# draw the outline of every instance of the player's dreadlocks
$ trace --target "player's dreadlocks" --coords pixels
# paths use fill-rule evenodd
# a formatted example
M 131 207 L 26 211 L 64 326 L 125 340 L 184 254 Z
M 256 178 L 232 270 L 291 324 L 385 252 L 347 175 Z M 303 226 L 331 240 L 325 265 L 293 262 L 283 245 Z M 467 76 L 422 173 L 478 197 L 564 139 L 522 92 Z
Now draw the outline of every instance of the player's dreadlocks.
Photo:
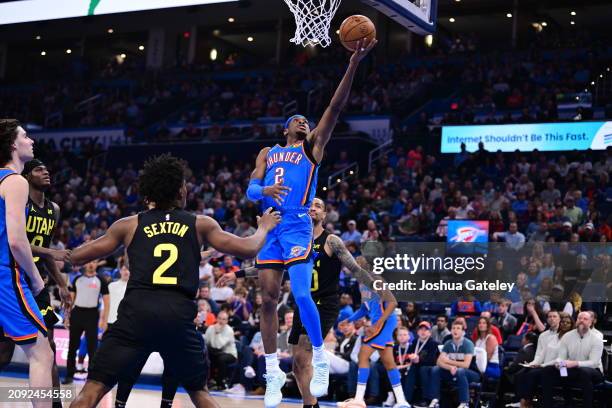
M 156 208 L 162 210 L 166 210 L 175 206 L 182 186 L 184 181 L 185 166 L 182 160 L 168 153 L 150 158 L 145 162 L 144 167 L 139 177 L 139 190 L 141 195 L 146 201 L 155 203 Z
M 3 166 L 10 162 L 12 158 L 13 147 L 12 146 L 16 139 L 17 135 L 17 129 L 20 125 L 19 121 L 15 119 L 0 119 L 0 166 Z

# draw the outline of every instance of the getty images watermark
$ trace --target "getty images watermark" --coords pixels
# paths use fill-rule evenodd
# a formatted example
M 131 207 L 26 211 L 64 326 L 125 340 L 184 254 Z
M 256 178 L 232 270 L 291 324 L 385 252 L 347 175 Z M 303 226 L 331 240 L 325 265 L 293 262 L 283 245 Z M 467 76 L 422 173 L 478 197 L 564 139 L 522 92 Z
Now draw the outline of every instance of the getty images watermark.
M 612 246 L 607 243 L 527 243 L 519 248 L 513 248 L 503 243 L 432 243 L 398 242 L 384 243 L 371 241 L 362 244 L 362 254 L 368 262 L 373 273 L 381 277 L 374 282 L 376 290 L 390 289 L 400 301 L 454 301 L 461 297 L 468 297 L 484 301 L 500 297 L 518 301 L 536 297 L 549 301 L 559 301 L 573 294 L 580 295 L 585 302 L 605 302 L 612 298 L 612 275 L 611 268 Z

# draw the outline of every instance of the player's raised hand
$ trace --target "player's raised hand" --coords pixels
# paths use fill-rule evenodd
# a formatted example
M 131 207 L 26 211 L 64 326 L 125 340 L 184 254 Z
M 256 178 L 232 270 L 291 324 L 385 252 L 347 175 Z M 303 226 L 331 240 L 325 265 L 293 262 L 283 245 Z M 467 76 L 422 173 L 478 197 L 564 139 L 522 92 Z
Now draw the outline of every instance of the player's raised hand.
M 291 187 L 284 186 L 280 183 L 276 183 L 275 185 L 269 186 L 264 187 L 263 191 L 263 195 L 266 196 L 272 197 L 277 204 L 282 205 L 285 197 L 291 191 Z
M 280 212 L 274 210 L 270 207 L 265 211 L 261 217 L 258 216 L 257 219 L 258 226 L 265 229 L 269 231 L 276 227 L 281 220 Z
M 350 61 L 351 63 L 358 64 L 372 49 L 376 45 L 378 41 L 374 38 L 371 42 L 367 39 L 363 39 L 358 42 L 354 52 L 351 56 Z

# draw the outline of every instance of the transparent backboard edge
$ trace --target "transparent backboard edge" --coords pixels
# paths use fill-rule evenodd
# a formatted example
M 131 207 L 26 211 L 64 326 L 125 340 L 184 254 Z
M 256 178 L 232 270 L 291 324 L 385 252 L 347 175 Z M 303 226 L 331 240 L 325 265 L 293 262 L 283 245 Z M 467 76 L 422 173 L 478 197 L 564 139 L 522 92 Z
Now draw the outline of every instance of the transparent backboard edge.
M 429 0 L 429 6 L 425 11 L 413 3 L 407 0 L 362 0 L 362 2 L 378 10 L 405 27 L 414 32 L 421 35 L 426 35 L 431 34 L 436 31 L 437 11 L 437 0 Z

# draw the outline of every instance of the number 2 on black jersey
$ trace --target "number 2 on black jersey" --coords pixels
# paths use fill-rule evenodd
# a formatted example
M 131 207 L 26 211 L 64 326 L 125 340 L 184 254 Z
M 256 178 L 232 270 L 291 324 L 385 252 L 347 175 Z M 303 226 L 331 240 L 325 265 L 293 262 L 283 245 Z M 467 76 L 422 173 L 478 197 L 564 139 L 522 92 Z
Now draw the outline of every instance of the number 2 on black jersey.
M 175 244 L 167 243 L 163 243 L 157 245 L 154 249 L 154 257 L 159 258 L 165 255 L 163 253 L 169 253 L 168 257 L 165 260 L 153 273 L 153 284 L 166 285 L 174 285 L 178 284 L 177 277 L 168 277 L 162 275 L 170 268 L 171 268 L 178 259 L 178 249 Z

